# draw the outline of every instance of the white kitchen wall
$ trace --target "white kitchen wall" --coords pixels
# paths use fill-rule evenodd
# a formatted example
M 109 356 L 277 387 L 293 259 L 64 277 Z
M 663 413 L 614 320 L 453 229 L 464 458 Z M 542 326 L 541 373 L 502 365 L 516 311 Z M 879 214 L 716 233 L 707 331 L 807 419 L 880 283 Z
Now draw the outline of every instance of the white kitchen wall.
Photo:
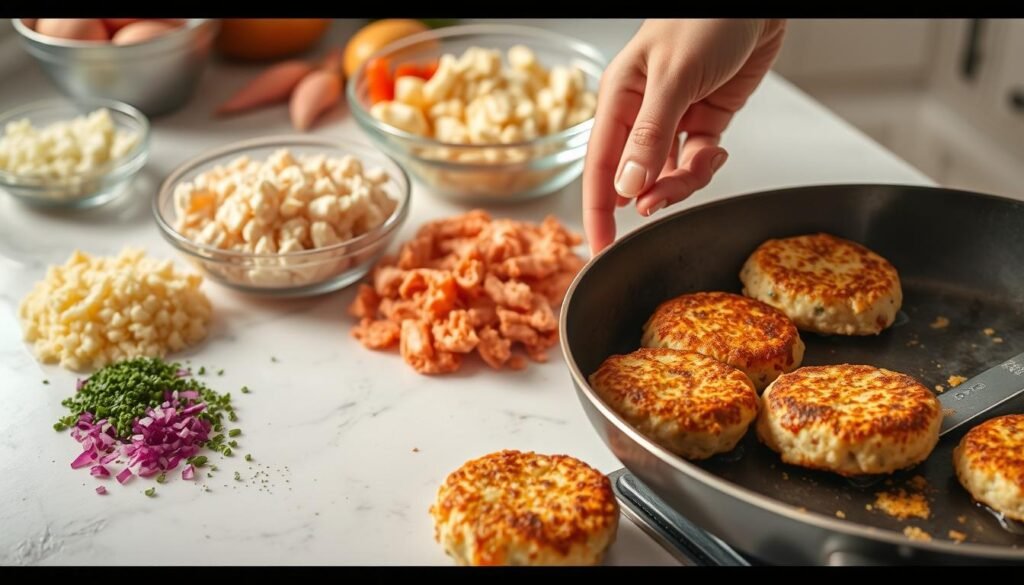
M 920 19 L 799 19 L 789 21 L 787 39 L 774 69 L 942 185 L 1001 194 L 1021 193 L 1024 188 L 1024 104 L 1015 105 L 1024 99 L 1024 19 L 982 20 L 972 44 L 972 22 L 965 19 L 932 20 Z M 973 44 L 976 56 L 973 76 L 964 74 L 964 63 Z

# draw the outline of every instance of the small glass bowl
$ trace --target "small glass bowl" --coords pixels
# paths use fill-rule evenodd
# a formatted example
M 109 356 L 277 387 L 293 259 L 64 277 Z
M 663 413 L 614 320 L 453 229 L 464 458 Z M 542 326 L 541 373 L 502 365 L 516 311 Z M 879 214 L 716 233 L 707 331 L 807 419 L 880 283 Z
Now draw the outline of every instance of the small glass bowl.
M 348 105 L 361 128 L 386 152 L 397 159 L 417 178 L 439 195 L 464 203 L 483 204 L 520 201 L 554 193 L 576 179 L 581 173 L 587 144 L 593 124 L 593 118 L 559 132 L 524 142 L 492 145 L 469 145 L 451 144 L 409 133 L 384 123 L 371 115 L 366 66 L 374 57 L 387 59 L 391 70 L 404 63 L 424 63 L 438 59 L 442 54 L 449 53 L 459 56 L 472 46 L 501 50 L 505 55 L 512 46 L 525 45 L 532 49 L 541 63 L 547 67 L 576 65 L 583 71 L 587 90 L 595 92 L 607 61 L 595 47 L 581 41 L 542 29 L 513 25 L 480 24 L 446 27 L 420 33 L 387 45 L 360 66 L 347 85 Z
M 203 154 L 183 164 L 167 177 L 153 201 L 153 212 L 164 238 L 182 253 L 213 281 L 240 291 L 267 296 L 288 297 L 311 296 L 340 289 L 362 279 L 384 253 L 408 215 L 410 186 L 407 174 L 394 160 L 369 147 L 353 143 L 303 136 L 273 136 L 234 143 Z M 383 224 L 366 233 L 340 243 L 321 248 L 283 254 L 261 254 L 221 249 L 192 241 L 175 229 L 177 215 L 174 204 L 174 191 L 180 183 L 193 180 L 196 176 L 219 165 L 225 166 L 238 157 L 247 156 L 254 160 L 265 160 L 276 151 L 287 148 L 296 159 L 299 155 L 354 156 L 367 168 L 382 167 L 391 179 L 381 187 L 399 204 Z
M 136 145 L 128 153 L 91 171 L 60 179 L 52 179 L 20 175 L 0 170 L 0 189 L 28 204 L 41 207 L 88 208 L 104 204 L 119 196 L 128 186 L 133 178 L 144 166 L 148 158 L 150 125 L 146 116 L 133 106 L 118 101 L 103 99 L 82 99 L 73 101 L 60 98 L 33 103 L 0 114 L 0 132 L 4 132 L 7 124 L 27 118 L 34 127 L 41 128 L 57 122 L 66 122 L 104 107 L 110 112 L 116 131 L 127 130 L 137 134 Z

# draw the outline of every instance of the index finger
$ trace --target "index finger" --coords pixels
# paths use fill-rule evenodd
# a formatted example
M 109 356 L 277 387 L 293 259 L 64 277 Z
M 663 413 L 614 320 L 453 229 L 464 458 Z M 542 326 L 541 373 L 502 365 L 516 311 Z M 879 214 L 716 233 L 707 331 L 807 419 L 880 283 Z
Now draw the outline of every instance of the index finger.
M 614 187 L 615 175 L 632 122 L 635 118 L 642 100 L 642 95 L 624 90 L 618 78 L 599 92 L 593 127 L 588 146 L 584 165 L 582 186 L 583 192 L 583 224 L 592 254 L 596 254 L 614 241 L 616 228 L 614 215 L 619 197 Z

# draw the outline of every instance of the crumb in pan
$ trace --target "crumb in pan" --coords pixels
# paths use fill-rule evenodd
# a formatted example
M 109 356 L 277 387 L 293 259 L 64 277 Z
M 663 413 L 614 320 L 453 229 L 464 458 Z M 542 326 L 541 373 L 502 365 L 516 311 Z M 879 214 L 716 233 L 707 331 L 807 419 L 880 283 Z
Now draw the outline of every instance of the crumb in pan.
M 967 380 L 967 378 L 963 376 L 957 375 L 952 375 L 948 377 L 947 383 L 952 387 L 958 386 Z
M 904 528 L 903 533 L 908 539 L 913 540 L 926 542 L 930 542 L 932 539 L 931 535 L 927 532 L 920 528 L 915 526 L 908 526 Z

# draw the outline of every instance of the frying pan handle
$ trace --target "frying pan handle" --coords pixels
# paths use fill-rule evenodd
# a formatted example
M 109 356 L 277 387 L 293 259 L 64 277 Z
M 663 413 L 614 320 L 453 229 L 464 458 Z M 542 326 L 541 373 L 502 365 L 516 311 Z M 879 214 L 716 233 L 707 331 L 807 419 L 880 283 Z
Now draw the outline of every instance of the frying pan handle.
M 940 402 L 946 413 L 941 425 L 940 434 L 941 436 L 975 420 L 995 408 L 1018 396 L 1024 395 L 1024 353 L 1013 357 L 957 386 L 939 397 Z

